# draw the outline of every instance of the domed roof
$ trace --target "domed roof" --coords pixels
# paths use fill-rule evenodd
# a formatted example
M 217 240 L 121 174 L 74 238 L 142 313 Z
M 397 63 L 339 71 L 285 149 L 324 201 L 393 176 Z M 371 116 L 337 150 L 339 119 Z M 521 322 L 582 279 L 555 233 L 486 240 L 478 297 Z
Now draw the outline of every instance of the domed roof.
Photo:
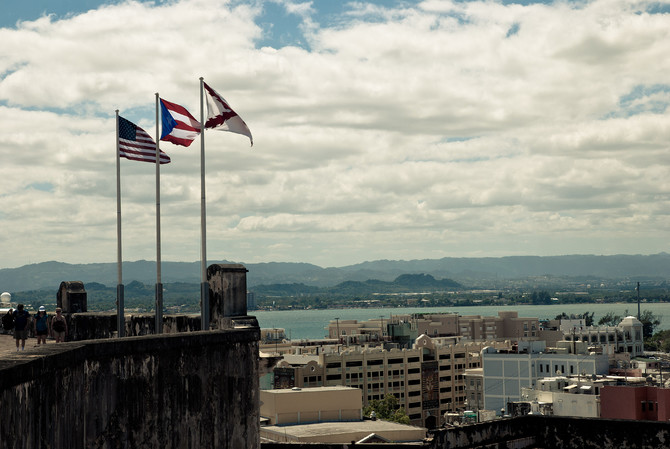
M 635 326 L 637 325 L 642 326 L 642 324 L 636 317 L 632 316 L 626 316 L 619 324 L 619 326 Z

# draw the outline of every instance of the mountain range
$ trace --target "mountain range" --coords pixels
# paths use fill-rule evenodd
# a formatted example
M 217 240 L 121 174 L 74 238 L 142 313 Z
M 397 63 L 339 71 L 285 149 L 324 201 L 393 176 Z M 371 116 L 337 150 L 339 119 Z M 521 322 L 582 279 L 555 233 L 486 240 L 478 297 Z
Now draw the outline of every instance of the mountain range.
M 248 287 L 276 284 L 303 284 L 316 287 L 329 287 L 349 281 L 360 282 L 375 280 L 391 282 L 403 274 L 426 274 L 438 279 L 448 279 L 465 286 L 478 286 L 498 280 L 519 279 L 538 276 L 589 277 L 607 279 L 629 279 L 639 278 L 668 279 L 670 272 L 670 254 L 661 253 L 652 255 L 610 255 L 522 256 L 474 258 L 452 258 L 413 260 L 381 260 L 340 267 L 323 267 L 306 263 L 289 263 L 277 262 L 244 264 L 249 271 L 247 278 Z M 50 261 L 13 268 L 0 269 L 0 290 L 10 292 L 52 288 L 56 291 L 62 281 L 96 282 L 109 286 L 116 286 L 117 268 L 115 263 L 72 264 Z M 182 282 L 198 284 L 200 280 L 200 262 L 162 262 L 161 269 L 163 283 Z M 137 281 L 147 284 L 154 284 L 156 279 L 155 262 L 142 260 L 123 263 L 123 284 Z M 232 263 L 223 261 L 211 261 L 210 263 Z

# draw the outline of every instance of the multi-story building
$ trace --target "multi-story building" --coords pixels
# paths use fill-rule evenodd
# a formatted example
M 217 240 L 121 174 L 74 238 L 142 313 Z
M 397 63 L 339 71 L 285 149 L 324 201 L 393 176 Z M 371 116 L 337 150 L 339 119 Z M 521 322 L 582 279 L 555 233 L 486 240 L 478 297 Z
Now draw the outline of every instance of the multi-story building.
M 511 415 L 520 415 L 532 412 L 548 415 L 593 418 L 600 418 L 600 392 L 605 385 L 616 385 L 620 380 L 601 376 L 583 376 L 571 377 L 559 376 L 557 377 L 547 377 L 539 380 L 534 388 L 522 388 L 520 401 L 515 403 Z
M 601 391 L 601 417 L 611 419 L 647 420 L 648 421 L 662 421 L 666 422 L 670 420 L 670 389 L 656 386 L 644 385 L 630 386 L 632 385 L 619 385 L 617 386 L 605 386 Z
M 540 332 L 540 338 L 546 341 L 548 346 L 554 346 L 559 341 L 570 341 L 585 342 L 594 347 L 602 348 L 602 352 L 609 354 L 627 354 L 632 358 L 641 355 L 644 349 L 643 326 L 639 320 L 632 316 L 627 316 L 616 326 L 585 326 L 582 320 L 560 320 L 560 323 L 550 323 L 550 328 Z
M 257 310 L 257 304 L 254 292 L 247 291 L 247 310 Z
M 310 387 L 342 385 L 361 389 L 366 406 L 371 400 L 381 399 L 388 394 L 396 395 L 413 424 L 431 428 L 440 426 L 444 413 L 465 409 L 466 399 L 464 373 L 466 369 L 481 367 L 481 350 L 485 347 L 510 348 L 510 342 L 460 342 L 458 337 L 433 338 L 421 334 L 411 349 L 385 349 L 356 346 L 344 348 L 339 352 L 328 350 L 317 355 L 288 357 L 274 368 L 274 388 Z
M 488 410 L 507 410 L 507 403 L 521 400 L 522 388 L 533 388 L 539 379 L 550 376 L 559 376 L 563 374 L 576 375 L 608 374 L 609 366 L 609 360 L 607 354 L 581 353 L 570 353 L 563 348 L 559 351 L 551 351 L 545 345 L 545 341 L 535 341 L 519 346 L 515 352 L 500 350 L 491 347 L 485 348 L 482 352 L 483 384 L 484 396 L 484 408 Z
M 413 341 L 419 335 L 426 335 L 432 337 L 460 336 L 465 340 L 474 341 L 537 340 L 540 327 L 538 318 L 524 317 L 519 317 L 516 311 L 500 311 L 497 316 L 484 317 L 479 315 L 461 316 L 455 313 L 399 315 L 360 322 L 356 320 L 341 320 L 337 319 L 330 321 L 328 328 L 329 338 L 352 344 L 358 343 L 384 341 L 393 340 L 401 343 Z

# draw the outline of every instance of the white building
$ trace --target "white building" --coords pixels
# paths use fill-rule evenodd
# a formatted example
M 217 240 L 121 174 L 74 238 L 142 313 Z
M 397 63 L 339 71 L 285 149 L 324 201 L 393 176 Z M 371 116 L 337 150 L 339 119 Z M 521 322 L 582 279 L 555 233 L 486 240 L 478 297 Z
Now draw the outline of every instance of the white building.
M 642 355 L 644 350 L 643 325 L 638 319 L 632 316 L 627 316 L 616 326 L 585 326 L 582 320 L 561 320 L 559 328 L 555 331 L 544 331 L 539 334 L 551 345 L 555 344 L 556 340 L 584 342 L 590 346 L 602 348 L 602 352 L 608 354 L 628 354 L 630 358 Z
M 563 374 L 581 375 L 602 374 L 607 374 L 609 369 L 609 363 L 607 354 L 585 354 L 553 353 L 545 352 L 544 342 L 534 342 L 530 347 L 520 348 L 520 352 L 513 353 L 489 348 L 482 349 L 483 388 L 484 410 L 507 410 L 507 403 L 521 400 L 522 389 L 535 387 L 539 379 L 550 376 L 559 376 Z

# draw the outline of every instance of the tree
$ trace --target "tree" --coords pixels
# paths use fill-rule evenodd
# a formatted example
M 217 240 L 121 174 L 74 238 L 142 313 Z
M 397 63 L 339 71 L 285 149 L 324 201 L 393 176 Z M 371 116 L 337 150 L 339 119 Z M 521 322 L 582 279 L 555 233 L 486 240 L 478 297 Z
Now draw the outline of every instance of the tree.
M 665 331 L 660 331 L 653 335 L 654 336 L 645 342 L 645 349 L 651 351 L 655 351 L 670 352 L 670 330 L 663 330 Z
M 640 321 L 643 326 L 643 335 L 644 339 L 648 339 L 652 337 L 656 328 L 661 324 L 661 317 L 657 316 L 649 310 L 646 310 L 640 314 Z
M 592 326 L 594 322 L 594 312 L 585 312 L 582 314 L 571 314 L 569 315 L 564 312 L 560 313 L 553 319 L 558 320 L 581 319 L 583 319 L 585 323 L 585 326 Z
M 551 297 L 548 292 L 544 291 L 539 291 L 541 292 L 534 291 L 531 295 L 531 301 L 533 305 L 544 304 L 550 304 L 551 302 Z
M 585 312 L 578 318 L 584 319 L 586 327 L 587 326 L 592 326 L 594 323 L 594 312 Z
M 602 317 L 601 317 L 599 321 L 598 320 L 598 325 L 611 326 L 617 326 L 622 319 L 621 315 L 617 315 L 612 312 L 609 312 Z
M 388 394 L 381 400 L 374 400 L 370 401 L 369 405 L 365 407 L 363 411 L 364 415 L 369 416 L 372 411 L 374 411 L 378 419 L 395 422 L 403 424 L 410 424 L 410 420 L 405 411 L 400 405 L 398 400 L 393 394 Z

